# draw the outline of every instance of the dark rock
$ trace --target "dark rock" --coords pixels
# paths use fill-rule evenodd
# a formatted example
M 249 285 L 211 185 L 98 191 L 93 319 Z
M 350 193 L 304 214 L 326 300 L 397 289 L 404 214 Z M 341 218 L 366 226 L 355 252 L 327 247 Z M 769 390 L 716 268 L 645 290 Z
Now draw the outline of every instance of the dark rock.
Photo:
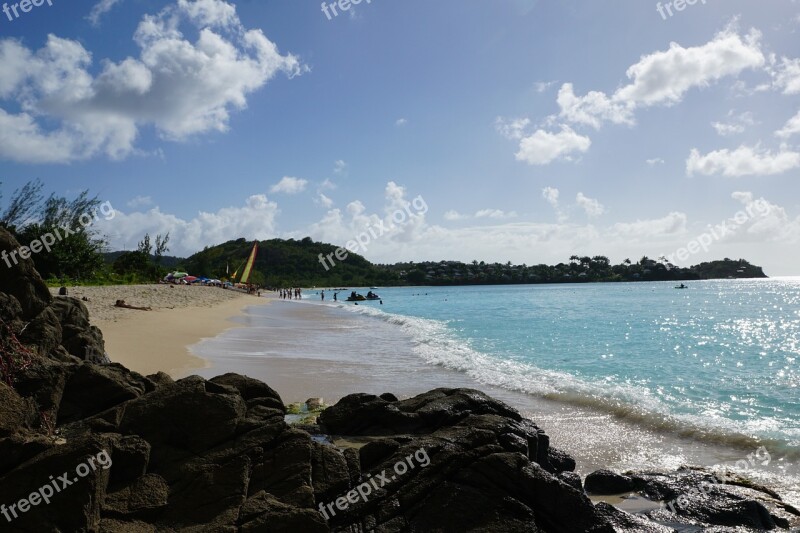
M 382 399 L 390 403 L 397 402 L 400 400 L 394 394 L 390 393 L 385 393 L 378 396 Z
M 59 297 L 54 299 L 51 306 L 62 326 L 63 336 L 62 344 L 70 354 L 86 361 L 102 364 L 108 362 L 105 352 L 105 343 L 101 331 L 90 324 L 88 311 L 83 302 L 75 298 L 65 297 Z
M 197 376 L 176 382 L 172 387 L 163 387 L 130 402 L 126 407 L 120 426 L 121 433 L 139 435 L 153 445 L 163 444 L 186 451 L 195 452 L 208 449 L 229 439 L 235 434 L 239 421 L 245 417 L 246 405 L 241 396 L 230 394 L 217 394 L 206 391 L 206 382 Z
M 563 451 L 553 447 L 549 447 L 548 450 L 546 465 L 542 465 L 551 473 L 574 472 L 577 466 L 575 460 L 570 455 Z
M 581 478 L 578 474 L 570 471 L 563 471 L 559 473 L 558 472 L 557 477 L 566 484 L 580 492 L 584 491 Z
M 311 460 L 312 478 L 312 483 L 314 490 L 315 501 L 333 501 L 337 497 L 349 490 L 351 482 L 347 461 L 342 453 L 331 446 L 313 443 Z
M 45 356 L 49 354 L 56 348 L 62 344 L 62 327 L 58 317 L 52 309 L 49 307 L 44 310 L 28 324 L 19 336 L 19 340 L 40 355 Z
M 75 368 L 66 382 L 58 413 L 59 422 L 67 423 L 83 418 L 87 418 L 121 403 L 140 397 L 146 392 L 154 390 L 155 386 L 145 378 L 118 365 L 101 366 L 88 363 L 83 363 Z
M 601 502 L 595 505 L 598 514 L 607 520 L 614 528 L 617 533 L 674 533 L 676 529 L 659 524 L 653 522 L 644 517 L 630 514 L 604 502 Z
M 58 478 L 49 483 L 58 483 L 59 491 L 53 491 L 49 505 L 41 505 L 17 517 L 12 523 L 18 531 L 76 531 L 98 529 L 102 504 L 109 471 L 96 465 L 94 469 L 89 467 L 87 459 L 96 457 L 108 448 L 108 443 L 102 439 L 90 437 L 51 448 L 4 475 L 0 484 L 0 502 L 17 502 L 37 491 L 53 477 Z M 77 470 L 82 464 L 87 470 L 85 477 L 78 477 Z
M 158 372 L 158 373 L 146 376 L 157 388 L 163 385 L 171 385 L 175 383 L 172 377 L 167 374 L 163 372 Z
M 714 526 L 760 530 L 769 530 L 779 527 L 787 528 L 791 523 L 800 524 L 800 512 L 786 505 L 772 495 L 759 489 L 748 486 L 743 480 L 719 478 L 704 470 L 685 468 L 671 474 L 655 473 L 630 473 L 638 489 L 651 499 L 664 503 L 663 508 L 645 513 L 653 520 L 678 524 L 703 524 Z
M 633 492 L 636 488 L 636 484 L 632 478 L 628 476 L 622 475 L 606 470 L 600 470 L 587 475 L 584 484 L 586 490 L 589 494 L 606 495 L 613 495 Z
M 15 434 L 23 428 L 29 427 L 38 417 L 32 405 L 21 398 L 19 394 L 0 380 L 0 440 Z
M 285 414 L 286 408 L 279 394 L 267 385 L 257 380 L 248 377 L 235 374 L 226 374 L 212 379 L 210 381 L 217 384 L 232 386 L 238 390 L 243 399 L 247 401 L 255 399 L 268 399 L 274 401 L 267 403 L 262 403 L 262 405 L 273 407 L 282 410 Z
M 262 532 L 289 533 L 301 532 L 306 533 L 326 533 L 330 531 L 321 515 L 316 510 L 299 508 L 288 504 L 265 492 L 261 491 L 247 500 L 241 509 L 240 520 L 242 533 L 258 533 Z
M 167 506 L 169 495 L 169 486 L 163 478 L 154 474 L 142 474 L 129 485 L 118 491 L 107 494 L 102 509 L 116 515 L 128 515 L 132 517 L 139 516 L 143 517 L 154 516 L 150 512 Z
M 129 486 L 146 474 L 149 463 L 151 447 L 147 441 L 137 436 L 125 436 L 115 441 L 112 446 L 111 455 L 114 466 L 109 481 L 109 488 L 115 488 Z
M 30 320 L 39 315 L 52 301 L 52 297 L 47 287 L 35 269 L 31 259 L 22 260 L 17 256 L 18 262 L 9 268 L 4 264 L 0 264 L 3 271 L 0 277 L 0 292 L 14 297 L 20 306 L 21 310 L 20 318 L 24 320 Z M 0 251 L 10 253 L 19 249 L 20 245 L 5 228 L 0 227 Z

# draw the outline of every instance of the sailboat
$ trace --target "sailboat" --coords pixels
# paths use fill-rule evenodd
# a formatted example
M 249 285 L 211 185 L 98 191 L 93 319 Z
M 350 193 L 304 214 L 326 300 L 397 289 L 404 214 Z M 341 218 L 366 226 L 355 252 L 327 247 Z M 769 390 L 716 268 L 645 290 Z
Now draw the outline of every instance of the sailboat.
M 246 262 L 245 262 L 241 277 L 239 283 L 244 285 L 248 284 L 252 271 L 253 266 L 258 254 L 258 241 L 255 241 L 252 250 Z M 235 282 L 237 278 L 241 267 L 235 271 L 231 279 Z

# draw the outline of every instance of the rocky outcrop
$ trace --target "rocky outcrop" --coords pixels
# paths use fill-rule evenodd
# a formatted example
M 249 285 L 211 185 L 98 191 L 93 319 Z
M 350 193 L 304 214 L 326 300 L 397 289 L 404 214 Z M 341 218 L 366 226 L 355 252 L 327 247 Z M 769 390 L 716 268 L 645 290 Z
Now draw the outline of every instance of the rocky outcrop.
M 11 260 L 11 254 L 21 246 L 4 228 L 0 227 L 0 253 L 5 252 L 8 260 L 0 263 L 0 329 L 5 337 L 12 335 L 26 345 L 30 351 L 41 359 L 52 359 L 69 362 L 84 360 L 96 363 L 108 363 L 102 332 L 90 324 L 89 313 L 82 301 L 64 296 L 52 297 L 48 288 L 42 281 L 30 259 L 22 260 L 15 254 Z
M 262 382 L 230 373 L 207 381 L 197 376 L 175 381 L 165 374 L 142 376 L 103 359 L 101 334 L 91 326 L 84 305 L 68 298 L 51 299 L 30 264 L 13 271 L 15 292 L 0 291 L 0 317 L 3 321 L 2 368 L 11 368 L 0 383 L 0 531 L 41 532 L 77 531 L 100 532 L 405 532 L 450 531 L 594 533 L 674 530 L 664 524 L 714 525 L 720 532 L 732 527 L 779 528 L 796 525 L 797 512 L 758 488 L 729 485 L 686 507 L 661 509 L 634 516 L 609 505 L 590 502 L 571 456 L 552 447 L 546 433 L 512 408 L 474 389 L 438 389 L 403 401 L 389 393 L 378 396 L 354 393 L 321 413 L 315 425 L 293 426 L 286 423 L 287 410 L 279 394 Z M 586 488 L 602 491 L 635 490 L 652 499 L 668 501 L 702 480 L 702 473 L 686 471 L 670 475 L 600 472 L 586 478 Z
M 624 475 L 618 475 L 605 471 L 596 472 L 587 476 L 586 485 L 587 491 L 595 490 L 606 494 L 628 492 L 635 492 L 661 504 L 661 508 L 645 512 L 638 519 L 646 518 L 654 522 L 689 530 L 693 527 L 703 526 L 716 527 L 715 531 L 727 531 L 723 528 L 742 528 L 746 531 L 759 531 L 795 528 L 800 525 L 800 511 L 785 503 L 771 490 L 751 483 L 739 477 L 716 476 L 708 471 L 696 468 L 683 468 L 670 474 L 647 472 L 629 472 Z M 606 509 L 603 513 L 610 521 L 615 522 L 614 514 Z

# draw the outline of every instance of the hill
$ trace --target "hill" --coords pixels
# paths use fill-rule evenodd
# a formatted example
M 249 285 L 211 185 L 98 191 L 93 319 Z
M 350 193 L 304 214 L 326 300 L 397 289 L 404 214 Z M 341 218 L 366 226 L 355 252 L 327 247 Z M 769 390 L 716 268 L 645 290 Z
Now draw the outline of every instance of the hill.
M 337 261 L 335 266 L 325 268 L 320 261 L 320 256 L 324 257 L 336 253 L 338 246 L 316 242 L 308 237 L 301 240 L 289 239 L 274 239 L 260 242 L 259 253 L 254 266 L 252 282 L 271 287 L 309 286 L 347 286 L 392 285 L 400 284 L 399 278 L 387 269 L 376 266 L 357 254 L 349 254 L 346 261 Z M 232 274 L 244 264 L 252 248 L 253 242 L 242 238 L 212 247 L 208 247 L 186 259 L 183 264 L 188 271 L 195 275 L 203 275 L 216 278 L 229 277 L 228 273 Z
M 727 258 L 686 268 L 676 267 L 664 259 L 654 260 L 644 256 L 637 262 L 626 261 L 614 266 L 606 256 L 572 256 L 568 262 L 555 265 L 517 265 L 496 263 L 447 261 L 415 263 L 411 262 L 377 266 L 358 254 L 350 254 L 345 261 L 337 261 L 335 266 L 324 266 L 319 259 L 336 253 L 337 246 L 313 241 L 308 237 L 301 240 L 274 239 L 261 242 L 252 281 L 267 286 L 331 286 L 348 287 L 358 286 L 514 284 L 645 281 L 686 281 L 708 279 L 749 278 L 767 278 L 761 267 L 752 265 L 744 259 L 734 260 Z M 205 249 L 182 261 L 181 265 L 193 274 L 219 278 L 227 277 L 243 265 L 252 247 L 252 241 L 240 239 Z

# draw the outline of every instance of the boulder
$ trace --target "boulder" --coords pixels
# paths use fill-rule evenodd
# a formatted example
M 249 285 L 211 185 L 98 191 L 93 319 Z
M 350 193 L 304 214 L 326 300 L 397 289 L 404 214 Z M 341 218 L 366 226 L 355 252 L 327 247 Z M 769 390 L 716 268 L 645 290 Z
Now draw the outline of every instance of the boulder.
M 9 258 L 10 267 L 4 261 L 0 263 L 0 268 L 3 272 L 0 276 L 0 293 L 15 297 L 21 309 L 20 319 L 30 320 L 39 315 L 53 300 L 49 290 L 35 269 L 32 259 L 20 259 L 17 253 L 15 257 L 16 262 Z M 11 254 L 19 249 L 20 245 L 5 228 L 0 227 L 0 253 L 5 252 Z
M 631 477 L 615 473 L 608 470 L 598 470 L 586 476 L 584 487 L 589 494 L 604 495 L 615 495 L 633 492 L 636 488 L 636 484 Z

